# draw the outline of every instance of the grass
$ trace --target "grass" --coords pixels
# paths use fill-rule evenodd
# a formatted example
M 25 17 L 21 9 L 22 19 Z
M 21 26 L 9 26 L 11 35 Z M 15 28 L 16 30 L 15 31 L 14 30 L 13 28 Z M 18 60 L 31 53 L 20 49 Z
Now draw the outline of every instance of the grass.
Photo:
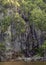
M 17 61 L 15 62 L 0 62 L 0 65 L 46 65 L 46 62 L 27 62 L 21 61 Z

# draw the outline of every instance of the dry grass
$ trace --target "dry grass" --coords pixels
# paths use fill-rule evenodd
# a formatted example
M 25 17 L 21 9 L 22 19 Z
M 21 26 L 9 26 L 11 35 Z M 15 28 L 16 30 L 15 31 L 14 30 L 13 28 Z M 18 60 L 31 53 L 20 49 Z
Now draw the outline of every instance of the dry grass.
M 46 62 L 27 62 L 21 61 L 17 61 L 15 62 L 0 62 L 0 65 L 46 65 Z

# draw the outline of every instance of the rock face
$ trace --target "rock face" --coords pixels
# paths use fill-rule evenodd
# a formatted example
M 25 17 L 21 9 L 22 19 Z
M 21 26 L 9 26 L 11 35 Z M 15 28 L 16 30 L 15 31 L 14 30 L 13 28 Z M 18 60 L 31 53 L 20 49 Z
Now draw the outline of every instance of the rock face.
M 6 31 L 2 33 L 1 26 L 0 27 L 0 43 L 4 44 L 5 48 L 6 49 L 1 52 L 1 49 L 0 52 L 0 61 L 5 61 L 11 59 L 12 59 L 12 54 L 14 55 L 18 52 L 19 52 L 24 56 L 27 57 L 31 57 L 35 54 L 36 55 L 37 54 L 36 50 L 34 50 L 35 47 L 39 49 L 40 46 L 41 48 L 41 44 L 42 45 L 44 41 L 44 36 L 46 39 L 45 35 L 41 35 L 44 34 L 44 32 L 42 33 L 39 29 L 38 31 L 35 27 L 31 26 L 31 28 L 27 22 L 25 26 L 26 26 L 26 31 L 23 33 L 19 35 L 16 35 L 17 30 L 16 32 L 16 30 L 14 20 L 11 24 L 10 22 L 10 25 L 9 25 L 7 30 Z M 13 13 L 13 11 L 8 8 L 7 11 L 6 16 L 11 16 Z M 4 18 L 4 13 L 2 12 L 0 12 L 0 21 Z M 0 11 L 2 7 L 0 5 Z M 15 54 L 12 53 L 16 52 Z M 46 50 L 44 51 L 46 52 Z M 45 54 L 46 57 L 46 53 Z M 0 23 L 1 23 L 2 22 L 0 22 Z M 23 53 L 21 53 L 21 52 L 22 52 Z M 1 53 L 2 53 L 2 54 L 1 55 Z M 18 53 L 18 55 L 19 55 L 19 54 Z M 16 56 L 17 56 L 17 55 L 16 54 Z M 46 33 L 45 33 L 45 34 L 46 34 Z

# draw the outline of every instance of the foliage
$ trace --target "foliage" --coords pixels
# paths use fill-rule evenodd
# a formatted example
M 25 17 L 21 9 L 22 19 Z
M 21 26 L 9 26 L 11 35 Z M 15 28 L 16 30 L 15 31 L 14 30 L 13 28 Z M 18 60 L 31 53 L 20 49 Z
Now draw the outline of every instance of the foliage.
M 11 23 L 14 23 L 13 27 L 15 25 L 15 32 L 16 32 L 16 35 L 20 35 L 22 34 L 25 33 L 26 30 L 26 27 L 28 25 L 30 29 L 30 26 L 32 26 L 32 28 L 31 28 L 33 30 L 33 32 L 31 30 L 32 34 L 30 32 L 29 37 L 31 35 L 33 37 L 34 36 L 35 38 L 34 40 L 37 39 L 37 41 L 39 41 L 38 33 L 36 32 L 36 34 L 34 33 L 34 29 L 36 30 L 38 29 L 39 30 L 42 31 L 42 32 L 45 31 L 46 32 L 46 0 L 0 0 L 0 6 L 2 7 L 0 8 L 0 13 L 3 13 L 4 15 L 2 20 L 0 20 L 0 27 L 1 27 L 1 32 L 5 33 L 10 25 L 11 26 Z M 46 49 L 46 41 L 44 40 L 44 43 L 43 44 L 42 47 L 39 47 L 40 48 L 34 49 L 35 51 L 39 51 L 37 52 L 39 55 L 42 56 L 43 52 L 42 52 L 44 48 Z M 2 43 L 0 43 L 0 51 L 1 49 L 5 48 L 4 45 Z M 34 25 L 34 29 L 33 29 L 32 23 Z M 10 11 L 10 14 L 8 15 L 7 14 Z M 40 35 L 40 38 L 42 37 L 42 35 Z M 32 41 L 30 43 L 32 43 Z M 39 44 L 38 42 L 37 44 Z M 29 31 L 27 32 L 28 33 Z M 29 43 L 29 42 L 26 42 Z M 12 14 L 10 15 L 10 14 Z M 27 44 L 25 43 L 25 44 Z M 27 46 L 29 46 L 27 45 Z M 11 12 L 12 11 L 12 12 Z M 41 33 L 42 34 L 42 33 Z M 28 35 L 27 35 L 28 36 Z M 36 35 L 37 35 L 37 36 Z M 36 36 L 36 37 L 35 36 Z M 31 38 L 31 37 L 30 37 Z M 31 39 L 30 40 L 31 40 Z M 41 39 L 40 39 L 41 40 Z M 41 53 L 40 53 L 41 52 Z
M 10 24 L 11 20 L 10 22 L 10 17 L 6 16 L 6 17 L 3 18 L 5 19 L 1 20 L 1 28 L 2 32 L 5 32 Z
M 0 44 L 0 50 L 5 50 L 5 44 L 1 43 Z
M 18 34 L 20 34 L 24 32 L 25 32 L 26 26 L 25 27 L 26 24 L 24 20 L 20 17 L 18 13 L 16 13 L 15 20 L 14 19 L 15 23 L 15 27 Z
M 42 48 L 46 49 L 46 41 L 45 39 L 43 46 L 42 44 Z
M 33 21 L 36 26 L 37 27 L 42 30 L 46 30 L 46 25 L 45 27 L 46 23 L 46 13 L 40 9 L 36 8 L 32 10 L 34 11 L 31 12 L 31 16 L 30 21 L 31 19 L 32 23 Z

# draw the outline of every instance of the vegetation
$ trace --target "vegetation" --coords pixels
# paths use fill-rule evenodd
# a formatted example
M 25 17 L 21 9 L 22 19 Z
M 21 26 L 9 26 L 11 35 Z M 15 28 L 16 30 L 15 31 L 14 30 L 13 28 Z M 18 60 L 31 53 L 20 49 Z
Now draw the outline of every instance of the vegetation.
M 0 19 L 0 35 L 4 35 L 2 38 L 4 38 L 4 42 L 3 40 L 4 45 L 3 45 L 1 40 L 0 42 L 0 50 L 4 48 L 5 48 L 5 40 L 6 41 L 4 37 L 6 36 L 4 34 L 6 33 L 7 34 L 6 32 L 8 31 L 9 33 L 8 28 L 9 30 L 9 26 L 11 26 L 11 30 L 9 31 L 11 31 L 11 35 L 12 39 L 10 40 L 13 42 L 10 43 L 12 47 L 10 48 L 14 48 L 12 50 L 16 51 L 14 50 L 15 46 L 14 46 L 16 43 L 15 42 L 17 39 L 18 36 L 19 41 L 18 39 L 19 42 L 16 42 L 19 43 L 20 42 L 21 46 L 21 52 L 25 55 L 27 56 L 25 57 L 35 56 L 33 55 L 38 55 L 43 57 L 45 53 L 44 50 L 46 50 L 46 0 L 0 0 L 0 14 L 1 12 Z M 25 48 L 24 50 L 23 46 L 24 44 Z M 6 49 L 3 50 L 5 51 Z

